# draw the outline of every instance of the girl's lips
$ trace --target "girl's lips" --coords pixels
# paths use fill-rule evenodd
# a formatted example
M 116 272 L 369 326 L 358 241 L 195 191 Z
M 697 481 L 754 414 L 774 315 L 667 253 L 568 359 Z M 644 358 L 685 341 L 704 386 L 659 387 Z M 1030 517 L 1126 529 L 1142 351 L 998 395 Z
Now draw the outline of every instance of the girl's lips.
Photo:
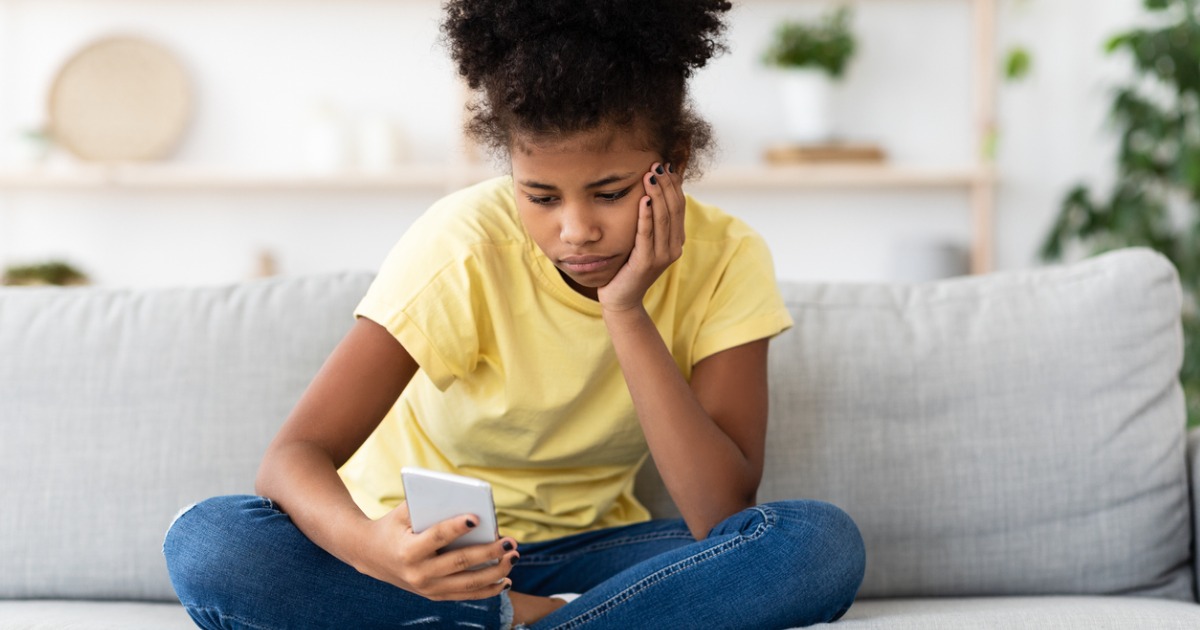
M 616 256 L 603 257 L 593 256 L 584 256 L 560 259 L 560 262 L 563 266 L 565 270 L 576 273 L 588 273 L 597 271 L 603 269 L 616 259 Z

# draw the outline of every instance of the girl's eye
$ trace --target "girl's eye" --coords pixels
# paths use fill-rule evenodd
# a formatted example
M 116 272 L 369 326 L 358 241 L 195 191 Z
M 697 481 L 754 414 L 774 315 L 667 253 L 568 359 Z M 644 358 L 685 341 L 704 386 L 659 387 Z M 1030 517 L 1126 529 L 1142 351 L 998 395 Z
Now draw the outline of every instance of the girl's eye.
M 605 201 L 611 202 L 616 201 L 620 199 L 626 195 L 633 188 L 631 187 L 619 192 L 611 193 L 598 194 L 597 196 L 601 199 Z
M 600 200 L 606 202 L 615 202 L 628 194 L 632 187 L 621 191 L 612 193 L 600 193 L 595 196 Z M 536 196 L 525 194 L 525 197 L 532 203 L 539 205 L 548 205 L 556 202 L 556 197 L 548 196 Z

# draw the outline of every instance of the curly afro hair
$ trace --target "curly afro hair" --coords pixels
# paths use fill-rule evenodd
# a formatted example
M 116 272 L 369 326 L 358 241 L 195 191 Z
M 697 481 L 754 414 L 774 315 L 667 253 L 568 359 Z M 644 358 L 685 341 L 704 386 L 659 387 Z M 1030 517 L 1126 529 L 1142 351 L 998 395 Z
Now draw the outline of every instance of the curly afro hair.
M 506 158 L 513 147 L 606 127 L 636 132 L 648 149 L 659 151 L 666 161 L 688 165 L 687 176 L 696 177 L 698 163 L 713 149 L 711 128 L 688 103 L 686 80 L 716 54 L 727 50 L 722 38 L 725 27 L 722 15 L 732 7 L 727 0 L 448 0 L 442 30 L 459 73 L 476 93 L 466 125 L 467 135 L 487 148 L 498 158 Z

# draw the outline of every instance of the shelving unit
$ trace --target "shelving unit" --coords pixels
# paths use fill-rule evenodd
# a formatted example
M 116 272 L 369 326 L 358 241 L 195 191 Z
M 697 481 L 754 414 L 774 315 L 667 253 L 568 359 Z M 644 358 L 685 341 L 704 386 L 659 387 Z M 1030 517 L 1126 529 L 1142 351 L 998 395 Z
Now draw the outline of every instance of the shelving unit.
M 988 152 L 994 132 L 996 82 L 994 42 L 996 0 L 945 0 L 970 3 L 972 14 L 972 90 L 975 163 L 942 168 L 918 167 L 890 164 L 861 166 L 851 165 L 777 166 L 763 164 L 714 168 L 693 186 L 714 189 L 796 190 L 885 188 L 906 189 L 955 189 L 968 191 L 972 235 L 970 272 L 983 274 L 993 269 L 993 218 L 997 177 Z M 0 171 L 0 193 L 24 191 L 163 191 L 170 192 L 231 191 L 260 194 L 299 192 L 365 192 L 448 191 L 496 175 L 489 166 L 462 158 L 451 164 L 403 164 L 393 172 L 380 174 L 354 173 L 319 175 L 235 172 L 168 164 L 128 164 L 82 166 L 68 170 L 32 169 Z M 856 0 L 862 2 L 886 0 Z
M 395 192 L 414 190 L 452 191 L 465 184 L 496 176 L 497 172 L 484 166 L 453 167 L 425 164 L 405 166 L 391 173 L 347 173 L 336 175 L 259 174 L 170 166 L 130 164 L 80 167 L 67 172 L 34 169 L 0 172 L 0 190 L 59 190 L 194 191 L 198 190 L 272 192 L 368 191 Z M 896 166 L 864 166 L 815 165 L 811 166 L 728 166 L 708 172 L 701 181 L 688 185 L 713 189 L 734 189 L 749 188 L 779 190 L 806 188 L 864 187 L 868 188 L 961 187 L 995 179 L 990 171 L 968 168 L 954 169 L 908 168 Z

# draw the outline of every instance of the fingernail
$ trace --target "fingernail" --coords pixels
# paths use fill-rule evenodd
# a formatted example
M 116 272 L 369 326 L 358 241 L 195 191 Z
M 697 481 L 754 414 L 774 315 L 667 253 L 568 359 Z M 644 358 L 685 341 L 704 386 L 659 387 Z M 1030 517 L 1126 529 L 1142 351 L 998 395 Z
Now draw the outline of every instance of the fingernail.
M 513 565 L 517 564 L 519 557 L 518 555 L 514 555 L 510 557 L 510 564 Z
M 655 168 L 656 173 L 660 174 L 660 175 L 664 173 L 664 171 L 662 165 L 660 164 Z
M 675 172 L 672 164 L 668 164 L 668 170 L 672 173 L 674 173 Z
M 510 590 L 512 586 L 512 585 L 511 581 L 508 581 L 501 590 L 506 592 Z
M 657 180 L 655 176 L 653 174 L 650 179 L 650 183 L 651 185 L 655 185 L 657 184 Z
M 469 519 L 466 521 L 466 525 L 470 528 L 474 528 L 476 525 L 476 523 Z
M 502 546 L 505 552 L 510 551 L 514 548 L 513 547 L 512 543 L 508 541 L 504 541 L 503 545 Z

